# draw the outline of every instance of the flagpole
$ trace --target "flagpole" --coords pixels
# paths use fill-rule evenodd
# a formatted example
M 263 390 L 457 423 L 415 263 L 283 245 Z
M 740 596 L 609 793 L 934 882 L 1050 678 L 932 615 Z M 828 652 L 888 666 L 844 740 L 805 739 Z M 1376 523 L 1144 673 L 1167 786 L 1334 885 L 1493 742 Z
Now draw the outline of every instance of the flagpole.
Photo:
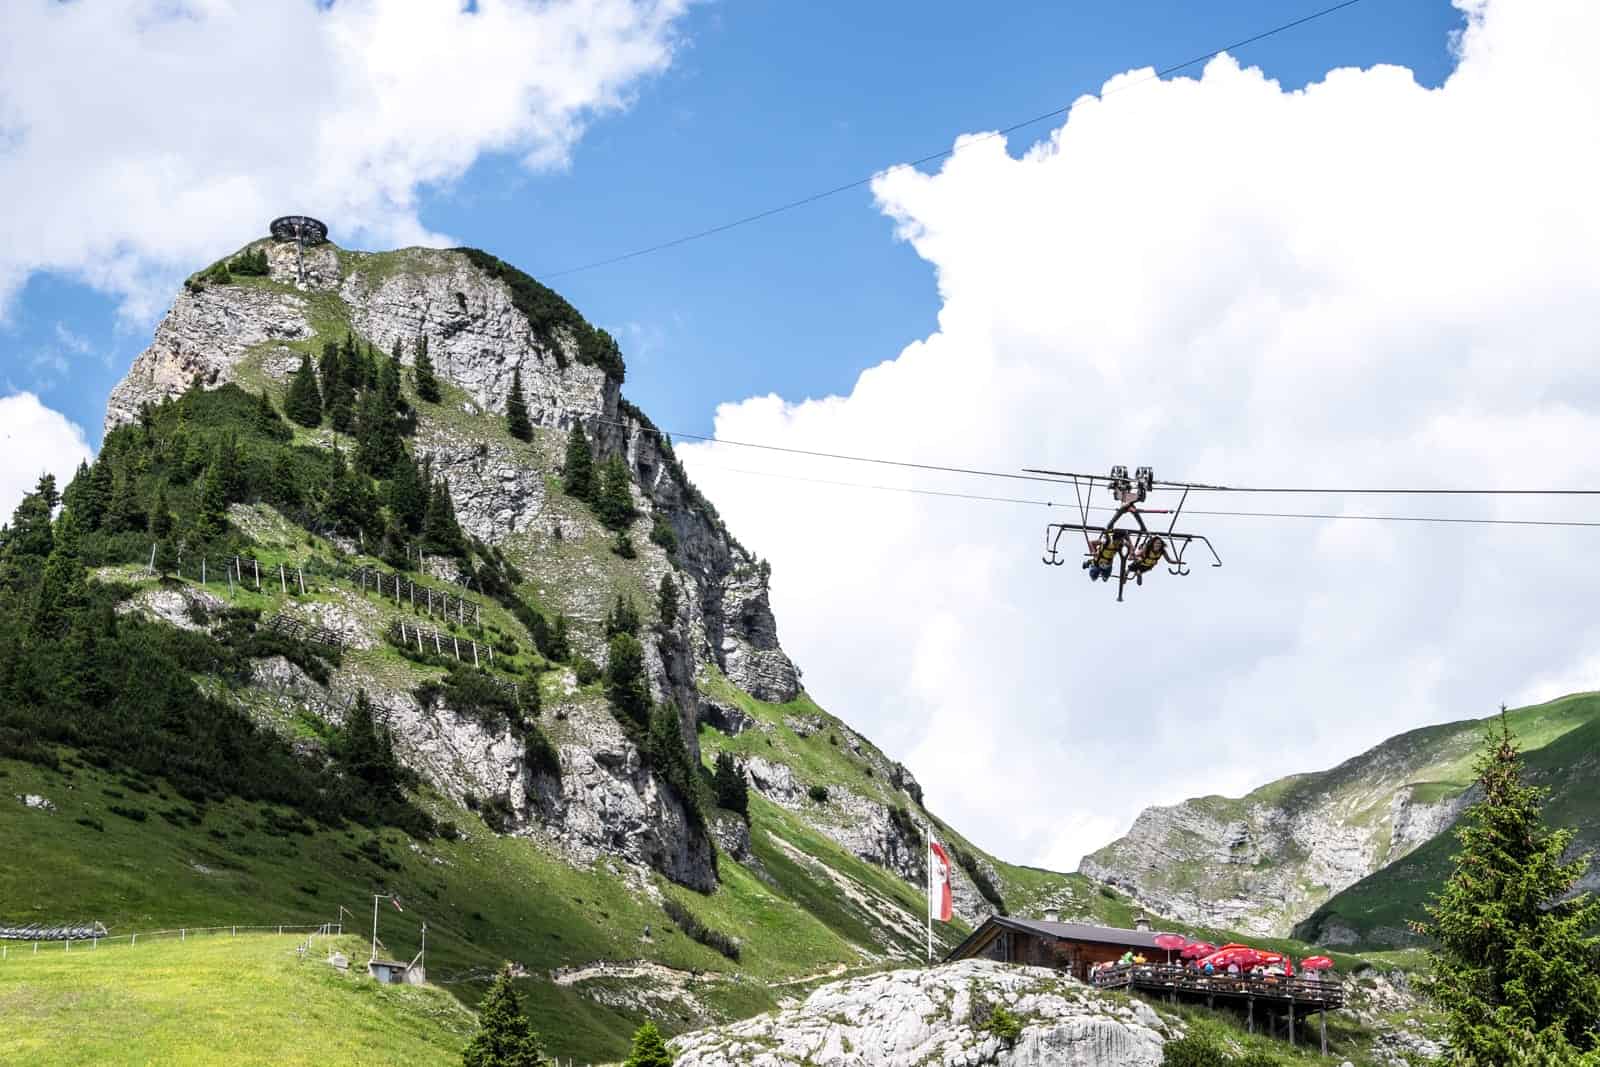
M 933 960 L 933 841 L 931 827 L 927 822 L 923 823 L 926 839 L 925 856 L 927 880 L 926 905 L 927 961 L 931 967 Z

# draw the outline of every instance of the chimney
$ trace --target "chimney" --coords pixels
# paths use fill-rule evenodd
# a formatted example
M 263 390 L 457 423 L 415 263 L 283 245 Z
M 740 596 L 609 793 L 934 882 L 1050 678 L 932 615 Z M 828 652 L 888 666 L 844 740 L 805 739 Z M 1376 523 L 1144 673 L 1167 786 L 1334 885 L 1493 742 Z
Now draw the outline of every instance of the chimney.
M 1147 931 L 1152 930 L 1152 925 L 1148 916 L 1141 912 L 1137 916 L 1134 921 L 1134 930 Z
M 1053 909 L 1046 909 L 1043 914 L 1043 921 L 1054 923 L 1059 921 L 1059 910 Z

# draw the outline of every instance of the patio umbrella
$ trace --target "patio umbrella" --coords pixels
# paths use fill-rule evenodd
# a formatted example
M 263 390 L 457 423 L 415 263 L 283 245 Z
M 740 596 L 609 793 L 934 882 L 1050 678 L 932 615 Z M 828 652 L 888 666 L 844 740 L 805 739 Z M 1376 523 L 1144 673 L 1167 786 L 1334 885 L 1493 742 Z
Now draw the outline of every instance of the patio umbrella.
M 1302 959 L 1299 967 L 1303 970 L 1310 971 L 1329 970 L 1334 967 L 1334 962 L 1328 956 L 1313 956 Z
M 1194 941 L 1183 947 L 1179 953 L 1180 959 L 1197 959 L 1217 951 L 1216 945 L 1203 941 Z
M 1171 964 L 1171 956 L 1173 951 L 1182 949 L 1189 944 L 1189 940 L 1185 935 L 1173 933 L 1160 933 L 1153 938 L 1154 945 L 1167 951 L 1168 958 L 1167 963 Z
M 1224 970 L 1232 964 L 1237 964 L 1243 971 L 1262 961 L 1263 955 L 1259 950 L 1238 944 L 1230 944 L 1200 960 L 1202 966 L 1208 962 L 1217 970 Z

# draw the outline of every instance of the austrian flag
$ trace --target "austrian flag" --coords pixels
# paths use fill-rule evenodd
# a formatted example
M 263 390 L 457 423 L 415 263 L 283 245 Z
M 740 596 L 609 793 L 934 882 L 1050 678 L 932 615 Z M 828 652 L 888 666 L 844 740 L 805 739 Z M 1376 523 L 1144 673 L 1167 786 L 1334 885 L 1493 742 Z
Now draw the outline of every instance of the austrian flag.
M 930 841 L 928 902 L 930 919 L 946 922 L 952 921 L 953 913 L 949 858 L 943 847 L 936 842 Z

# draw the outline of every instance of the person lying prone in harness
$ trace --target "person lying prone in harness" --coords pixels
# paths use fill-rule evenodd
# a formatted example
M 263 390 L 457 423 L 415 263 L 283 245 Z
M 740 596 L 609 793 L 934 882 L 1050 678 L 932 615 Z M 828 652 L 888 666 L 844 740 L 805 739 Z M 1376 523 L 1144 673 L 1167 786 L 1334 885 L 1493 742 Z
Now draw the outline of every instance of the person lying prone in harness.
M 1137 581 L 1141 584 L 1143 575 L 1154 569 L 1163 560 L 1166 546 L 1163 538 L 1152 534 L 1146 538 L 1133 557 L 1130 568 Z
M 1083 567 L 1088 570 L 1091 581 L 1096 580 L 1108 580 L 1112 572 L 1112 566 L 1119 553 L 1125 553 L 1127 549 L 1127 534 L 1124 530 L 1104 532 L 1091 548 L 1090 558 L 1084 561 Z

